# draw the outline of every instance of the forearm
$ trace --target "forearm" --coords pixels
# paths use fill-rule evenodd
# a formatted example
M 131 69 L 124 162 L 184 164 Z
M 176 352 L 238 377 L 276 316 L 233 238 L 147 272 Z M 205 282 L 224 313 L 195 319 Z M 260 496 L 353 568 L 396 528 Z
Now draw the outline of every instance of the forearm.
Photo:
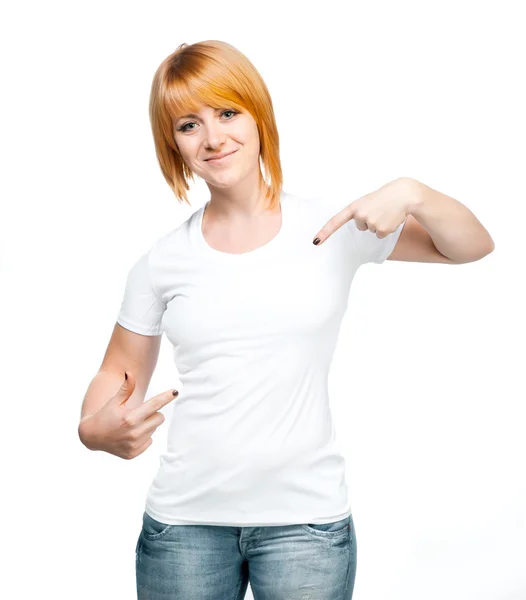
M 494 243 L 489 233 L 471 211 L 458 201 L 416 180 L 411 180 L 414 192 L 414 202 L 409 213 L 426 229 L 431 237 L 436 248 L 445 256 L 457 262 L 471 262 L 482 258 L 494 250 Z
M 81 414 L 80 423 L 93 414 L 97 412 L 108 402 L 110 398 L 114 396 L 122 384 L 124 379 L 124 373 L 120 374 L 118 371 L 99 371 L 92 380 L 88 388 L 83 401 L 81 409 Z

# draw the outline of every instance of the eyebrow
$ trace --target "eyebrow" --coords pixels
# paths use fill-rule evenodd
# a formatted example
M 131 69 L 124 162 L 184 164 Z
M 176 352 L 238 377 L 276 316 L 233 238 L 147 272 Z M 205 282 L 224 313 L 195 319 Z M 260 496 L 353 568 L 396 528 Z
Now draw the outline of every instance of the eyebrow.
M 181 119 L 192 117 L 193 118 L 200 118 L 199 115 L 192 113 L 178 117 L 176 122 L 177 122 Z M 217 108 L 213 111 L 216 112 L 222 109 L 221 108 Z

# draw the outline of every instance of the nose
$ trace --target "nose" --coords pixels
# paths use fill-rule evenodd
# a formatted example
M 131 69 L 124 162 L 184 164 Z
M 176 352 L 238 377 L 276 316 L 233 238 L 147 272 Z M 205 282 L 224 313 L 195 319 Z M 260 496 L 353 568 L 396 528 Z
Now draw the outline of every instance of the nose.
M 226 139 L 226 135 L 222 129 L 222 124 L 212 121 L 205 126 L 205 135 L 204 135 L 206 147 L 211 150 L 215 150 L 222 147 Z

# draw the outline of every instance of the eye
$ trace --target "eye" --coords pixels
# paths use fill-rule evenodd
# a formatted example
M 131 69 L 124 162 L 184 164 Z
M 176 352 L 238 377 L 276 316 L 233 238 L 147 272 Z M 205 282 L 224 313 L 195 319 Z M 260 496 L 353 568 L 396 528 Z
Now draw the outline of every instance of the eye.
M 188 131 L 187 127 L 190 125 L 195 124 L 195 122 L 187 122 L 177 129 L 177 131 L 181 131 L 184 132 Z M 221 115 L 225 115 L 227 113 L 231 113 L 234 115 L 239 114 L 239 111 L 236 111 L 232 109 L 227 109 L 221 113 Z M 231 118 L 226 120 L 231 120 L 232 116 Z M 196 128 L 193 128 L 189 130 L 192 130 Z

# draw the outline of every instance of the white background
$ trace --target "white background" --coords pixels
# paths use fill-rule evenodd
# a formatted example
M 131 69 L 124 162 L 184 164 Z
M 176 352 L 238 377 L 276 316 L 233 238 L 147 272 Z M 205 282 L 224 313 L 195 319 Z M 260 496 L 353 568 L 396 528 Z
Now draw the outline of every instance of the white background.
M 132 462 L 85 448 L 76 437 L 81 401 L 101 362 L 120 306 L 128 268 L 156 239 L 184 221 L 209 198 L 202 179 L 190 191 L 191 208 L 178 203 L 161 175 L 155 156 L 147 109 L 152 77 L 159 63 L 181 43 L 218 39 L 236 46 L 256 65 L 270 90 L 278 123 L 285 191 L 301 195 L 337 194 L 350 202 L 400 176 L 412 177 L 459 200 L 473 211 L 495 240 L 496 251 L 478 262 L 458 265 L 394 262 L 364 265 L 355 278 L 330 377 L 331 402 L 339 439 L 347 459 L 347 478 L 358 542 L 358 563 L 354 595 L 355 600 L 521 600 L 526 599 L 524 385 L 525 291 L 524 239 L 525 207 L 524 18 L 519 17 L 523 2 L 444 1 L 275 2 L 32 2 L 12 3 L 1 19 L 2 68 L 1 313 L 3 406 L 2 435 L 3 589 L 10 588 L 9 598 L 128 600 L 135 598 L 134 548 L 140 529 L 145 496 L 165 445 L 167 422 L 155 433 L 153 446 Z M 179 385 L 166 337 L 147 397 Z M 162 410 L 169 419 L 172 403 Z

